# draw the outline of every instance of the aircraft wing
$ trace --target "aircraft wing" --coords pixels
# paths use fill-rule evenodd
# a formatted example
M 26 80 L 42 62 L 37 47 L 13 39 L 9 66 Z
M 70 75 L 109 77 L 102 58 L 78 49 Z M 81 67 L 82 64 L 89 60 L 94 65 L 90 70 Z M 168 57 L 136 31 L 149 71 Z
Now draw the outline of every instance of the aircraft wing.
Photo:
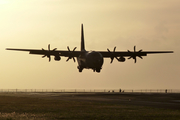
M 135 60 L 135 64 L 137 60 L 136 61 L 136 57 L 138 57 L 142 59 L 143 59 L 142 56 L 147 56 L 147 54 L 152 54 L 167 53 L 173 53 L 173 51 L 144 51 L 142 50 L 136 51 L 136 46 L 134 46 L 134 51 L 128 51 L 130 50 L 126 51 L 115 51 L 116 47 L 115 46 L 113 51 L 110 51 L 108 48 L 107 51 L 96 51 L 100 53 L 101 53 L 103 57 L 107 58 L 111 58 L 111 63 L 112 63 L 114 58 L 116 58 L 118 61 L 123 62 L 125 61 L 125 58 L 123 57 L 130 57 L 127 59 L 131 59 L 131 58 Z
M 35 49 L 18 49 L 10 48 L 6 48 L 6 50 L 22 51 L 30 52 L 29 53 L 29 54 L 42 55 L 44 55 L 41 57 L 45 58 L 43 57 L 48 57 L 50 62 L 51 60 L 51 56 L 55 56 L 55 57 L 54 59 L 59 61 L 61 59 L 60 56 L 68 57 L 69 58 L 65 61 L 69 61 L 68 60 L 73 58 L 73 59 L 75 63 L 75 58 L 73 57 L 77 57 L 81 55 L 83 53 L 80 51 L 75 51 L 76 47 L 71 51 L 69 48 L 70 47 L 66 47 L 69 49 L 65 51 L 66 50 L 56 50 L 57 48 L 52 49 L 54 50 L 50 50 L 50 45 L 48 45 L 48 50 L 44 50 L 43 47 L 41 50 Z
M 18 49 L 8 48 L 6 50 L 23 51 L 25 51 L 29 52 L 29 54 L 44 55 L 48 52 L 49 55 L 53 55 L 56 56 L 57 55 L 67 57 L 71 56 L 75 57 L 79 57 L 77 56 L 81 55 L 82 52 L 80 51 L 76 51 L 70 52 L 72 51 L 59 50 L 55 51 L 51 50 L 51 51 L 34 49 Z
M 103 57 L 108 58 L 113 56 L 116 57 L 129 57 L 133 55 L 140 56 L 147 56 L 147 54 L 151 54 L 166 53 L 173 53 L 173 51 L 149 51 L 137 52 L 135 53 L 133 52 L 124 51 L 120 52 L 122 51 L 117 52 L 119 51 L 115 52 L 110 52 L 112 53 L 103 51 L 96 51 L 100 53 L 101 53 Z
M 56 48 L 52 50 L 50 50 L 50 45 L 48 45 L 48 50 L 40 49 L 41 50 L 35 49 L 21 49 L 7 48 L 6 50 L 24 51 L 26 51 L 30 53 L 28 54 L 44 55 L 41 57 L 48 57 L 50 62 L 51 58 L 50 56 L 55 56 L 55 60 L 60 60 L 60 56 L 68 57 L 67 61 L 72 58 L 73 58 L 74 62 L 75 62 L 75 61 L 74 57 L 78 57 L 83 54 L 85 53 L 81 51 L 75 51 L 76 47 L 71 51 L 69 48 L 70 47 L 66 47 L 69 49 L 67 50 L 56 50 Z M 147 56 L 147 54 L 151 54 L 166 53 L 173 53 L 173 51 L 144 51 L 140 50 L 136 52 L 135 47 L 134 45 L 134 51 L 115 51 L 116 47 L 115 46 L 114 51 L 111 52 L 108 48 L 107 50 L 109 51 L 95 51 L 101 53 L 104 58 L 111 58 L 111 63 L 112 63 L 114 58 L 116 58 L 118 61 L 123 62 L 125 61 L 125 58 L 123 57 L 130 57 L 127 59 L 129 59 L 133 58 L 135 61 L 136 64 L 136 57 L 138 57 L 142 59 L 142 56 Z

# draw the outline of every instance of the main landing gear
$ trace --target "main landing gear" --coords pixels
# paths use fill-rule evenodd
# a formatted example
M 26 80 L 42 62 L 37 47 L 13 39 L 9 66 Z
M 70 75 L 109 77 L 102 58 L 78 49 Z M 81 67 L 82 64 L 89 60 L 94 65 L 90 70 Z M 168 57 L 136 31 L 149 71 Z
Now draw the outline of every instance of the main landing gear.
M 79 66 L 77 67 L 80 73 L 81 71 L 82 73 L 83 68 Z
M 94 67 L 93 72 L 98 72 L 99 73 L 101 69 L 95 68 Z
M 93 71 L 94 72 L 100 73 L 101 69 L 102 68 L 94 68 Z M 81 71 L 82 73 L 83 68 L 79 66 L 77 66 L 77 67 L 80 73 Z

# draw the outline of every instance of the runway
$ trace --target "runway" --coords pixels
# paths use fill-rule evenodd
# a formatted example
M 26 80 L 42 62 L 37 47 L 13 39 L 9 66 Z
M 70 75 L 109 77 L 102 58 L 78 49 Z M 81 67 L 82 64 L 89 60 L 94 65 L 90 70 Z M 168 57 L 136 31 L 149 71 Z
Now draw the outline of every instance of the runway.
M 37 92 L 31 93 L 21 92 L 23 93 L 17 92 L 11 93 L 0 93 L 0 119 L 4 120 L 9 119 L 18 120 L 20 119 L 27 120 L 31 119 L 32 120 L 36 119 L 41 120 L 47 120 L 52 119 L 50 120 L 69 119 L 90 119 L 88 120 L 97 119 L 108 119 L 106 120 L 113 119 L 111 120 L 123 119 L 127 120 L 134 119 L 142 120 L 147 119 L 160 119 L 158 120 L 180 119 L 180 94 L 168 93 L 59 93 L 61 92 L 54 93 L 50 93 L 42 92 L 44 93 Z
M 92 102 L 90 101 L 97 102 L 112 103 L 117 104 L 136 105 L 141 106 L 145 106 L 161 108 L 174 109 L 180 109 L 180 93 L 57 93 L 59 92 L 55 93 L 47 92 L 49 93 L 43 92 L 45 93 L 19 93 L 9 94 L 7 95 L 18 96 L 24 96 L 42 98 L 51 99 L 64 100 L 68 100 L 73 101 L 71 100 L 82 101 L 87 101 Z

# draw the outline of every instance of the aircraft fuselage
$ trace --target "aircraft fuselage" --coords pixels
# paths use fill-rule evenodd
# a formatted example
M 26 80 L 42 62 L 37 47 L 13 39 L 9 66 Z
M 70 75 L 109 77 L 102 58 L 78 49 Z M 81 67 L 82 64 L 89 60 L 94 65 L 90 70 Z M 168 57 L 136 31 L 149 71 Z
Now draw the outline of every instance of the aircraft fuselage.
M 93 69 L 94 73 L 95 71 L 97 72 L 101 72 L 99 71 L 103 68 L 102 67 L 104 60 L 102 54 L 98 52 L 92 51 L 86 52 L 88 51 L 84 51 L 84 53 L 78 57 L 77 56 L 78 66 L 79 72 L 83 72 L 82 71 L 84 68 L 89 69 Z

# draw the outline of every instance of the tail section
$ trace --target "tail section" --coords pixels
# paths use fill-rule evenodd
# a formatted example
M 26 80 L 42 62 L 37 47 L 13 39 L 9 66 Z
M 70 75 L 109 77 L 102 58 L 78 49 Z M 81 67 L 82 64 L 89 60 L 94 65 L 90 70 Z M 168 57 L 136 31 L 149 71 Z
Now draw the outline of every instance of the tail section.
M 83 25 L 82 23 L 81 30 L 81 51 L 85 51 L 84 38 L 84 36 Z

